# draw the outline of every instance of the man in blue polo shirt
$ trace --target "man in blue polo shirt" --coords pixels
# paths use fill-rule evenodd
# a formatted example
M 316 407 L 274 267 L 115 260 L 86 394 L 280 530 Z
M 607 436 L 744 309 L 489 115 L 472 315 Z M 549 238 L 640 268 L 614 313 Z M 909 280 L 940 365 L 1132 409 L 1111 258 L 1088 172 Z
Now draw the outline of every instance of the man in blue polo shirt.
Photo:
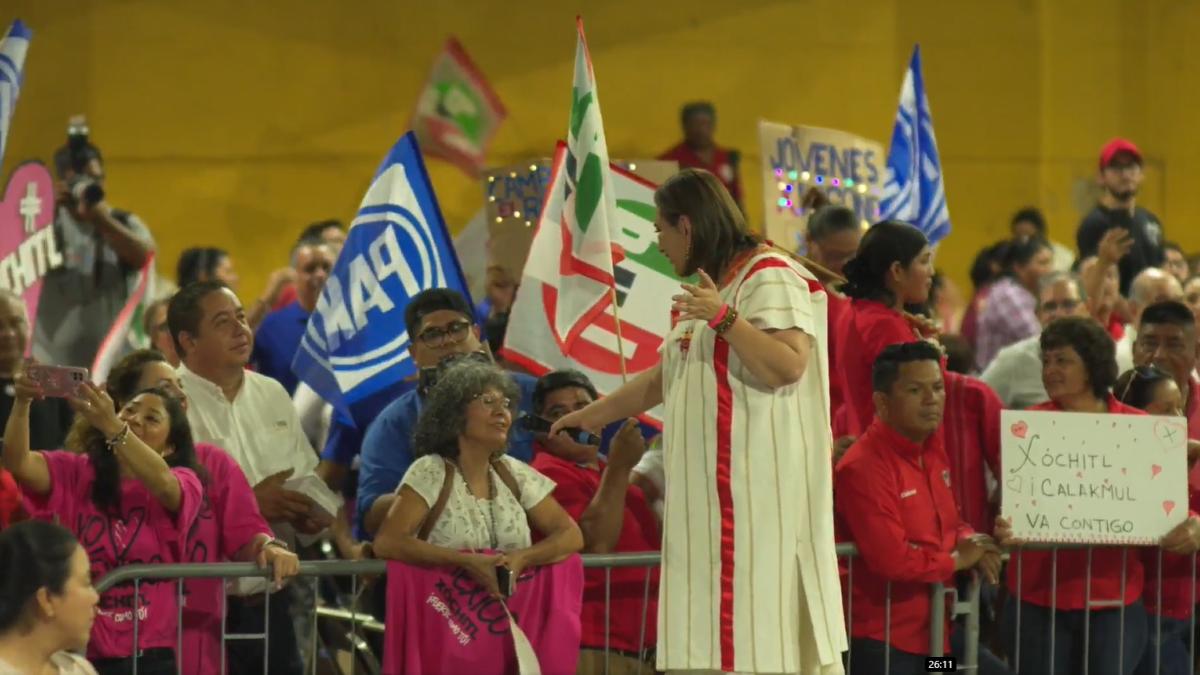
M 256 371 L 280 382 L 289 395 L 293 395 L 299 382 L 291 367 L 292 363 L 311 314 L 315 307 L 334 263 L 334 253 L 318 236 L 300 239 L 293 249 L 291 259 L 296 275 L 296 300 L 284 307 L 267 315 L 255 333 L 254 346 L 250 361 Z
M 385 517 L 394 497 L 394 492 L 415 457 L 412 436 L 422 405 L 422 393 L 415 383 L 393 400 L 384 400 L 378 404 L 383 410 L 376 415 L 364 415 L 371 420 L 365 434 L 350 421 L 335 414 L 318 472 L 332 485 L 341 485 L 361 446 L 356 515 L 356 535 L 361 539 L 372 539 Z M 431 288 L 412 297 L 405 311 L 406 330 L 411 338 L 410 352 L 418 369 L 434 368 L 448 357 L 484 352 L 477 326 L 472 323 L 473 312 L 467 300 L 457 291 Z M 533 435 L 514 425 L 510 438 L 509 455 L 526 462 L 531 461 L 533 454 Z M 537 380 L 526 375 L 513 373 L 513 377 L 521 391 L 520 412 L 532 411 L 532 392 Z

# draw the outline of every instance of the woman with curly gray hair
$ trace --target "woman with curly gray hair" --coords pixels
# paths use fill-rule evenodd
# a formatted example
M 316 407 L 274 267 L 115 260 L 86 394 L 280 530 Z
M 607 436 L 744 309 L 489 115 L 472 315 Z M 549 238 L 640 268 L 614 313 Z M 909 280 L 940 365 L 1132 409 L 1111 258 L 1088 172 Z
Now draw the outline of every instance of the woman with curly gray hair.
M 452 366 L 428 394 L 416 428 L 413 441 L 418 457 L 403 478 L 394 503 L 374 542 L 376 556 L 424 566 L 454 566 L 463 568 L 492 595 L 500 595 L 496 567 L 506 566 L 515 580 L 525 568 L 557 562 L 582 549 L 583 539 L 577 524 L 552 497 L 553 482 L 529 466 L 504 454 L 519 392 L 509 375 L 494 366 L 471 361 Z M 536 545 L 532 545 L 531 526 L 543 536 Z

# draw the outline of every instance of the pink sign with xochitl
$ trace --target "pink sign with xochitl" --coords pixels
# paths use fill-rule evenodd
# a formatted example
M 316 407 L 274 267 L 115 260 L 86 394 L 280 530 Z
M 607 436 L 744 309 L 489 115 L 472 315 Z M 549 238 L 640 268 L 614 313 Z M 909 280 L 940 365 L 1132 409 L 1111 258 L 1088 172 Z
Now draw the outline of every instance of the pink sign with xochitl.
M 35 160 L 18 165 L 9 178 L 0 207 L 0 286 L 23 297 L 31 323 L 37 315 L 37 309 L 44 279 L 47 273 L 63 264 L 63 258 L 58 248 L 52 225 L 55 213 L 55 195 L 51 174 L 44 164 Z

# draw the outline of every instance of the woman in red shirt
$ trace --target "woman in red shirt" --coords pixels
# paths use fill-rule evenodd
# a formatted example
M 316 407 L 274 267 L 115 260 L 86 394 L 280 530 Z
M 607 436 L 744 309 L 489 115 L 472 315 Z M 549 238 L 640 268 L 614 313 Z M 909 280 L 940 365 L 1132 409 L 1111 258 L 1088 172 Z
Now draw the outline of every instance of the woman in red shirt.
M 914 320 L 903 312 L 906 305 L 926 303 L 934 275 L 931 250 L 923 233 L 913 226 L 895 221 L 883 221 L 872 226 L 862 238 L 857 254 L 843 268 L 847 281 L 841 291 L 852 299 L 851 307 L 844 312 L 836 334 L 838 338 L 839 367 L 844 403 L 835 437 L 860 435 L 870 424 L 875 413 L 872 397 L 871 367 L 884 348 L 892 344 L 908 342 L 924 337 L 914 326 Z
M 1021 673 L 1090 673 L 1094 675 L 1130 675 L 1139 661 L 1147 643 L 1147 616 L 1141 601 L 1144 573 L 1139 548 L 1129 546 L 1089 546 L 1084 548 L 1025 551 L 1015 548 L 1007 568 L 1007 585 L 1011 594 L 1006 604 L 1002 634 L 1008 654 Z M 1110 391 L 1118 376 L 1114 343 L 1103 327 L 1089 318 L 1072 317 L 1055 320 L 1043 330 L 1040 340 L 1043 366 L 1042 379 L 1051 400 L 1031 410 L 1142 415 L 1146 413 L 1117 401 Z M 1011 521 L 997 517 L 995 537 L 1004 545 L 1020 545 L 1012 539 Z M 1107 605 L 1091 609 L 1087 606 L 1107 601 Z

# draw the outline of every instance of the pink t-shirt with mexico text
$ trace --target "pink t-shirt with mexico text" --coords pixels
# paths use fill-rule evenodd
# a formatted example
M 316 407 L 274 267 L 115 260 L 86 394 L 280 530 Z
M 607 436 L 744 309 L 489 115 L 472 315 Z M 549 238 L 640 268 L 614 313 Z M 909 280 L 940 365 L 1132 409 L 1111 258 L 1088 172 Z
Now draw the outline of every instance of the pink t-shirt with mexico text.
M 89 555 L 93 578 L 98 580 L 115 568 L 134 564 L 175 563 L 182 561 L 184 536 L 192 527 L 202 504 L 203 490 L 200 480 L 192 470 L 184 468 L 171 469 L 181 486 L 181 502 L 177 514 L 169 513 L 137 479 L 122 479 L 120 514 L 104 513 L 91 500 L 95 471 L 89 457 L 62 451 L 43 452 L 51 479 L 50 492 L 40 496 L 23 489 L 26 509 L 31 517 L 57 521 L 74 533 Z M 129 657 L 133 652 L 135 598 L 133 583 L 107 590 L 101 597 L 87 652 L 89 659 Z M 172 581 L 146 581 L 141 583 L 136 601 L 138 617 L 138 644 L 140 649 L 175 648 L 178 634 L 176 584 Z
M 274 535 L 268 524 L 262 516 L 252 489 L 240 466 L 222 448 L 202 443 L 195 446 L 197 462 L 206 472 L 204 498 L 198 514 L 188 534 L 185 546 L 185 561 L 196 563 L 220 562 L 232 560 L 242 548 L 260 534 Z M 221 640 L 223 579 L 195 579 L 185 582 L 183 650 L 179 660 L 184 675 L 198 675 L 221 672 Z

